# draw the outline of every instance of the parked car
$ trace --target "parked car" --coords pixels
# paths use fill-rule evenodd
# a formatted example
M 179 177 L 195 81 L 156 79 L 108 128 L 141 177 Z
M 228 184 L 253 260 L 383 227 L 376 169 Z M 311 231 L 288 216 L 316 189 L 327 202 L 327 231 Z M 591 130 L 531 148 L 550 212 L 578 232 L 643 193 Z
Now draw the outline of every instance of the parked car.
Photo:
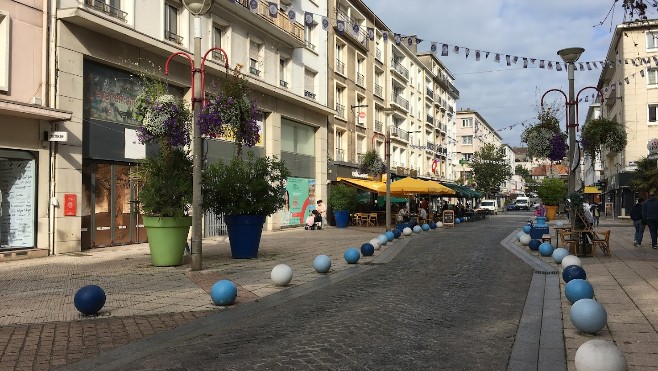
M 512 203 L 509 203 L 506 208 L 507 211 L 513 211 L 517 210 L 516 205 L 513 201 Z

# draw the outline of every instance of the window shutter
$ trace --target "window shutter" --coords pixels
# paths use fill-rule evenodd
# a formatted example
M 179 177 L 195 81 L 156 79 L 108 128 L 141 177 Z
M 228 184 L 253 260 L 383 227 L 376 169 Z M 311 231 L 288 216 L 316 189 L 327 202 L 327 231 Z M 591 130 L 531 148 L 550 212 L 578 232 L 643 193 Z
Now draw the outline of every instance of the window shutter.
M 259 53 L 260 49 L 259 44 L 255 43 L 256 42 L 251 42 L 250 45 L 250 58 L 253 59 L 258 60 L 259 58 Z
M 305 77 L 304 82 L 305 90 L 312 92 L 313 92 L 314 82 L 314 75 L 312 71 L 306 70 L 305 71 Z

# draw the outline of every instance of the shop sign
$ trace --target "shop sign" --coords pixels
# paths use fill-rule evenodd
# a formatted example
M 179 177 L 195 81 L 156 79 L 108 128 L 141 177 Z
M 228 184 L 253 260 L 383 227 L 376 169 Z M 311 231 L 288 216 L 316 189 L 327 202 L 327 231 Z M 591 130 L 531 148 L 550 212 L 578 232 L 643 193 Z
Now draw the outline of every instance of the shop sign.
M 67 140 L 68 132 L 62 131 L 54 131 L 50 133 L 48 141 L 59 142 L 66 142 Z
M 648 141 L 647 148 L 649 152 L 649 156 L 650 155 L 658 154 L 658 138 L 655 138 Z

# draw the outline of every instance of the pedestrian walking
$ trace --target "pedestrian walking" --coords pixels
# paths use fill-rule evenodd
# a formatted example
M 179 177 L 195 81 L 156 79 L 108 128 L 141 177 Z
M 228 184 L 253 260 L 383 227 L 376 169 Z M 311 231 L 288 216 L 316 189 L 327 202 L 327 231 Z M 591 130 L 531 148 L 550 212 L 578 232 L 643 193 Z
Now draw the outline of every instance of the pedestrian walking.
M 658 200 L 653 192 L 644 204 L 643 203 L 642 210 L 643 220 L 644 220 L 649 229 L 653 249 L 658 249 L 657 241 L 658 225 Z
M 633 222 L 633 225 L 635 229 L 634 246 L 641 246 L 642 241 L 645 228 L 645 224 L 642 215 L 642 207 L 644 200 L 643 198 L 638 198 L 637 203 L 633 207 L 630 212 L 630 217 Z
M 599 208 L 600 206 L 596 202 L 594 203 L 593 203 L 590 209 L 590 211 L 594 219 L 594 224 L 595 226 L 599 226 L 600 212 Z

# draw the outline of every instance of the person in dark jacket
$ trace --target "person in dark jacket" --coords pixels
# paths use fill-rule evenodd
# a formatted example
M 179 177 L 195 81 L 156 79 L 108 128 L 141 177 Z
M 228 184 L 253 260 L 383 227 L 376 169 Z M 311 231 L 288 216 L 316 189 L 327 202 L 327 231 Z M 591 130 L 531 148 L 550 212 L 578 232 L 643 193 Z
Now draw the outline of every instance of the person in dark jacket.
M 644 204 L 643 203 L 642 210 L 643 220 L 649 228 L 651 239 L 653 249 L 658 249 L 657 241 L 658 223 L 658 200 L 653 192 Z
M 643 198 L 639 198 L 636 203 L 633 207 L 630 212 L 630 217 L 633 222 L 635 229 L 634 246 L 641 246 L 642 241 L 645 228 L 645 226 L 642 215 L 642 207 L 644 200 Z

